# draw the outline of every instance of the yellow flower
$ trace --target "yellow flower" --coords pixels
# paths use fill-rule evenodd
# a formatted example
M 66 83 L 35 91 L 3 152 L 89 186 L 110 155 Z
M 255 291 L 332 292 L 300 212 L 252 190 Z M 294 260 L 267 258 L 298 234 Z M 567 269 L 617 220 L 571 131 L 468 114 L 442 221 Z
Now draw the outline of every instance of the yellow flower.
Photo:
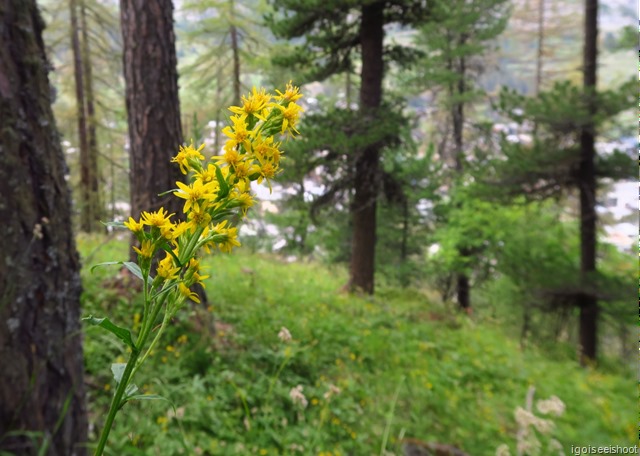
M 202 207 L 196 206 L 188 213 L 189 222 L 186 224 L 192 234 L 199 227 L 206 227 L 211 220 L 211 215 Z
M 197 303 L 200 303 L 200 300 L 197 294 L 197 293 L 191 291 L 185 284 L 181 282 L 178 287 L 181 294 L 185 297 Z
M 279 109 L 282 113 L 283 118 L 282 123 L 282 127 L 281 132 L 284 133 L 288 131 L 293 137 L 294 134 L 299 134 L 299 131 L 294 127 L 299 119 L 300 114 L 303 110 L 301 107 L 293 102 L 290 102 L 287 106 L 275 105 L 274 106 Z
M 172 226 L 172 239 L 176 239 L 177 238 L 184 233 L 189 229 L 189 227 L 188 223 L 184 222 L 180 222 L 177 224 Z
M 218 184 L 216 170 L 216 165 L 209 163 L 206 169 L 204 169 L 195 173 L 195 177 L 199 180 L 206 184 L 207 183 L 214 183 Z
M 141 222 L 145 225 L 154 226 L 159 228 L 163 226 L 171 223 L 169 219 L 175 214 L 171 214 L 167 215 L 166 211 L 161 207 L 158 211 L 154 212 L 147 212 L 143 211 L 141 215 Z
M 180 268 L 174 266 L 173 258 L 168 252 L 166 257 L 158 263 L 157 274 L 165 280 L 170 280 L 176 278 Z
M 205 145 L 203 143 L 198 149 L 194 149 L 193 140 L 190 145 L 186 147 L 180 146 L 179 152 L 176 156 L 171 159 L 171 161 L 179 164 L 181 172 L 184 174 L 187 174 L 190 167 L 189 160 L 204 160 L 204 157 L 201 152 Z
M 135 221 L 132 217 L 129 217 L 129 220 L 126 222 L 124 222 L 124 225 L 130 230 L 135 233 L 141 232 L 143 228 L 143 224 L 144 223 Z
M 242 107 L 232 106 L 228 109 L 233 113 L 239 115 L 253 115 L 259 119 L 265 121 L 266 119 L 262 114 L 267 104 L 271 100 L 271 95 L 266 93 L 264 87 L 258 92 L 254 86 L 252 92 L 248 97 L 242 96 Z
M 222 129 L 222 133 L 230 138 L 234 147 L 240 144 L 244 146 L 246 151 L 250 149 L 250 143 L 249 139 L 252 133 L 247 128 L 248 126 L 246 120 L 248 115 L 244 114 L 242 115 L 231 116 L 231 120 L 234 127 L 228 126 Z
M 149 240 L 143 240 L 140 248 L 136 247 L 133 247 L 134 251 L 136 251 L 141 257 L 146 258 L 151 258 L 153 255 L 154 251 L 154 247 L 153 243 Z
M 285 93 L 283 93 L 278 90 L 275 91 L 279 94 L 273 98 L 277 100 L 287 102 L 295 102 L 303 96 L 299 91 L 298 87 L 292 85 L 290 80 L 286 85 Z
M 208 275 L 199 275 L 200 269 L 200 265 L 198 259 L 194 257 L 189 261 L 188 270 L 186 276 L 193 280 L 189 283 L 200 283 L 204 286 L 203 280 L 211 277 Z
M 213 201 L 216 197 L 216 187 L 212 182 L 204 184 L 199 179 L 188 186 L 180 182 L 176 182 L 176 184 L 179 188 L 179 190 L 174 191 L 175 196 L 186 200 L 183 210 L 186 214 L 192 206 L 196 211 L 199 209 L 198 201 Z
M 216 165 L 220 166 L 225 164 L 234 167 L 240 162 L 242 158 L 238 151 L 235 148 L 236 143 L 232 140 L 228 140 L 224 147 L 225 153 L 221 156 L 213 156 L 211 160 L 216 159 Z
M 233 247 L 238 247 L 242 244 L 237 239 L 237 227 L 233 227 L 225 230 L 226 239 L 219 241 L 217 245 L 221 252 L 230 253 Z

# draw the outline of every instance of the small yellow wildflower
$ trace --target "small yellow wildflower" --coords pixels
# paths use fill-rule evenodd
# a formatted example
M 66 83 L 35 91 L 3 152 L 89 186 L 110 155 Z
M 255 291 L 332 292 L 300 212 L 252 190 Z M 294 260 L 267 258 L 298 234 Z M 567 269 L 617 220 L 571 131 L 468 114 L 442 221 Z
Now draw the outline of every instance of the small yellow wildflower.
M 141 257 L 146 258 L 150 258 L 152 257 L 155 250 L 154 251 L 154 246 L 152 242 L 148 240 L 143 240 L 140 248 L 136 247 L 133 247 L 134 251 L 138 253 Z
M 143 225 L 154 226 L 159 228 L 163 226 L 171 223 L 169 219 L 175 214 L 169 214 L 161 207 L 158 211 L 152 212 L 147 212 L 143 211 L 141 215 L 141 221 Z
M 188 213 L 189 222 L 186 224 L 192 234 L 199 227 L 205 227 L 209 224 L 211 220 L 211 215 L 202 207 L 196 206 Z
M 195 172 L 195 177 L 199 180 L 206 184 L 207 183 L 214 183 L 218 185 L 216 170 L 216 166 L 210 162 L 205 170 L 204 168 L 200 171 Z
M 181 294 L 185 297 L 197 303 L 200 303 L 200 300 L 197 294 L 197 293 L 191 291 L 185 284 L 181 282 L 178 287 Z
M 157 274 L 165 280 L 170 280 L 176 278 L 180 268 L 174 266 L 173 258 L 168 252 L 166 257 L 158 263 Z
M 230 139 L 225 143 L 224 150 L 225 151 L 223 155 L 213 156 L 211 160 L 216 160 L 215 164 L 219 166 L 227 165 L 231 167 L 235 167 L 241 160 L 242 158 L 239 152 L 235 149 L 236 143 Z M 229 169 L 224 167 L 220 170 L 225 170 L 228 176 Z
M 290 102 L 286 107 L 279 105 L 273 105 L 277 108 L 282 111 L 283 120 L 281 133 L 288 132 L 293 136 L 300 133 L 295 127 L 295 126 L 299 119 L 300 114 L 303 110 L 301 107 L 293 102 Z
M 249 140 L 252 132 L 247 129 L 248 126 L 246 120 L 248 115 L 245 114 L 241 115 L 237 115 L 230 118 L 234 127 L 228 126 L 222 129 L 222 133 L 230 138 L 234 147 L 237 145 L 243 145 L 247 151 L 250 147 L 250 142 Z
M 263 88 L 258 92 L 254 86 L 252 92 L 248 97 L 242 96 L 242 107 L 232 106 L 228 109 L 233 113 L 239 115 L 253 115 L 257 118 L 264 121 L 266 120 L 262 113 L 266 107 L 271 98 L 271 95 L 267 94 L 264 88 Z
M 176 182 L 179 190 L 174 191 L 175 196 L 186 200 L 183 210 L 186 214 L 192 206 L 197 211 L 199 207 L 197 202 L 202 202 L 213 201 L 216 197 L 216 193 L 217 188 L 211 182 L 209 183 L 203 184 L 201 180 L 197 180 L 188 186 L 180 182 Z
M 301 98 L 302 94 L 299 91 L 298 87 L 292 85 L 292 81 L 289 81 L 286 85 L 285 92 L 283 93 L 278 90 L 275 91 L 279 94 L 273 98 L 277 100 L 287 102 L 294 102 Z
M 194 148 L 193 142 L 188 146 L 186 147 L 180 146 L 179 152 L 176 156 L 171 159 L 171 162 L 178 163 L 180 167 L 181 172 L 186 175 L 190 169 L 189 162 L 190 159 L 204 160 L 205 157 L 200 153 L 204 147 L 204 143 L 197 149 Z
M 124 225 L 131 231 L 135 233 L 137 233 L 143 230 L 143 223 L 138 221 L 136 221 L 131 217 L 130 216 L 128 222 L 124 222 Z

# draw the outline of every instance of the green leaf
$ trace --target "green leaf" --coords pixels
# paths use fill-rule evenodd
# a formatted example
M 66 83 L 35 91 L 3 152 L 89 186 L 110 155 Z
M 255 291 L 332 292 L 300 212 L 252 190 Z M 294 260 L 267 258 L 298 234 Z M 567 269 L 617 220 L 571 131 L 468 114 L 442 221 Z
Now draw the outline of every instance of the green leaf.
M 107 227 L 126 228 L 126 227 L 122 221 L 111 221 L 109 222 L 99 222 L 103 225 Z
M 94 265 L 90 270 L 92 273 L 95 268 L 100 266 L 121 265 L 125 267 L 137 277 L 144 281 L 143 275 L 141 270 L 137 263 L 126 261 L 111 261 L 109 262 L 105 262 Z M 149 276 L 149 283 L 153 281 L 153 277 Z
M 126 368 L 126 364 L 124 363 L 113 363 L 111 366 L 111 370 L 113 374 L 115 380 L 117 384 L 119 384 L 122 378 L 124 372 Z
M 229 186 L 225 180 L 220 168 L 216 165 L 214 165 L 216 170 L 216 177 L 220 186 L 220 189 L 218 193 L 218 199 L 222 199 L 226 197 L 228 195 L 229 191 Z
M 137 277 L 144 281 L 144 278 L 142 272 L 140 268 L 136 263 L 128 261 L 124 262 L 122 262 L 122 265 L 135 275 Z
M 123 341 L 126 345 L 135 350 L 135 345 L 133 342 L 130 331 L 124 328 L 118 326 L 114 324 L 107 318 L 97 318 L 91 315 L 82 319 L 93 325 L 96 325 L 101 327 L 112 333 L 117 337 Z
M 102 266 L 118 265 L 122 263 L 121 261 L 110 261 L 108 262 L 104 262 L 96 264 L 91 267 L 90 272 L 93 272 L 95 268 Z

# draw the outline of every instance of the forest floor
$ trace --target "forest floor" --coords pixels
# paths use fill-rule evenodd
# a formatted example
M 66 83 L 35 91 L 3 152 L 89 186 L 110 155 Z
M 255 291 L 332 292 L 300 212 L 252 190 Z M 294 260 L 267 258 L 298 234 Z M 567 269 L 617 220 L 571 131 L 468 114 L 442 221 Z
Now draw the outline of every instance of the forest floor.
M 542 445 L 541 454 L 552 454 L 553 438 L 571 455 L 571 446 L 629 446 L 637 444 L 637 384 L 633 373 L 622 365 L 581 369 L 572 356 L 553 356 L 534 346 L 521 350 L 517 340 L 510 339 L 498 320 L 489 323 L 459 314 L 422 290 L 381 287 L 374 297 L 355 297 L 341 291 L 347 273 L 338 267 L 304 262 L 286 263 L 274 255 L 251 254 L 240 248 L 234 255 L 216 255 L 205 261 L 207 303 L 185 308 L 167 331 L 161 345 L 140 370 L 135 381 L 143 394 L 160 394 L 168 401 L 141 401 L 128 403 L 117 417 L 106 454 L 121 455 L 351 455 L 401 455 L 402 439 L 449 443 L 475 456 L 494 455 L 498 446 L 506 443 L 515 455 L 517 426 L 514 414 L 523 405 L 530 386 L 535 387 L 535 400 L 557 396 L 567 407 L 561 416 L 544 415 L 534 408 L 534 415 L 552 422 L 547 435 L 532 431 Z M 83 259 L 83 315 L 108 316 L 115 324 L 135 329 L 140 317 L 140 297 L 131 278 L 122 275 L 117 267 L 90 269 L 95 263 L 127 259 L 127 237 L 80 236 L 77 243 Z M 126 360 L 127 351 L 98 327 L 85 327 L 85 358 L 91 420 L 94 426 L 103 421 L 113 389 L 109 364 Z M 293 338 L 287 342 L 278 337 L 284 327 Z M 93 428 L 91 438 L 94 442 L 99 429 Z

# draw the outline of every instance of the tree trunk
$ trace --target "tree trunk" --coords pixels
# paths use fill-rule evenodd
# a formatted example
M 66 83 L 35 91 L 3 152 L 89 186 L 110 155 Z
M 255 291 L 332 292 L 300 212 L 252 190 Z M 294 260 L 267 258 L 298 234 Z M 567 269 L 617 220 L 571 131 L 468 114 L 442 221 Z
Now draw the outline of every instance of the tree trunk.
M 91 194 L 91 168 L 87 137 L 87 132 L 85 110 L 84 87 L 82 57 L 80 45 L 76 0 L 69 0 L 71 36 L 71 40 L 74 63 L 74 73 L 76 100 L 80 165 L 80 229 L 85 232 L 91 232 L 93 227 L 93 222 L 94 218 L 92 213 Z
M 80 292 L 79 261 L 70 224 L 71 208 L 70 195 L 65 179 L 66 166 L 52 112 L 46 60 L 42 35 L 44 24 L 33 0 L 7 0 L 0 8 L 0 138 L 0 218 L 4 224 L 0 243 L 3 259 L 0 263 L 0 416 L 0 450 L 19 455 L 37 455 L 45 445 L 44 454 L 56 456 L 86 455 L 87 425 L 83 378 L 82 336 L 79 322 Z M 38 437 L 32 440 L 26 432 L 36 432 Z
M 376 214 L 379 160 L 379 145 L 372 144 L 359 151 L 355 164 L 354 188 L 355 192 L 351 211 L 353 228 L 349 289 L 353 291 L 360 291 L 370 294 L 374 292 L 375 247 L 376 243 Z M 384 17 L 383 12 L 384 4 L 380 2 L 362 7 L 362 18 L 360 32 L 360 40 L 362 59 L 360 98 L 360 109 L 363 116 L 374 122 L 381 104 L 382 94 L 382 83 L 384 70 L 383 59 Z
M 92 220 L 91 219 L 92 228 L 96 230 L 100 230 L 100 221 L 103 215 L 103 211 L 102 200 L 100 192 L 100 179 L 98 162 L 97 127 L 97 120 L 95 114 L 95 109 L 93 85 L 93 77 L 87 19 L 85 0 L 80 0 L 80 16 L 82 35 L 82 65 L 84 77 L 84 86 L 86 106 L 86 116 L 89 174 L 89 180 L 90 204 Z
M 459 78 L 455 88 L 455 101 L 452 108 L 452 125 L 454 140 L 455 154 L 454 158 L 455 162 L 455 167 L 459 178 L 463 177 L 465 159 L 463 130 L 464 128 L 464 107 L 463 96 L 466 90 L 466 62 L 465 57 L 459 57 L 457 72 Z M 459 308 L 464 311 L 469 312 L 471 307 L 470 298 L 470 286 L 469 279 L 466 273 L 462 272 L 458 272 L 456 281 L 457 299 Z M 462 246 L 459 250 L 459 254 L 463 259 L 469 257 L 469 251 Z M 466 39 L 463 35 L 460 42 L 461 47 L 465 45 Z
M 542 84 L 542 80 L 544 49 L 544 20 L 545 0 L 539 0 L 538 9 L 538 47 L 536 59 L 536 69 L 535 92 L 536 96 L 540 94 Z
M 595 144 L 595 128 L 592 122 L 582 129 L 580 136 L 581 158 L 579 171 L 581 260 L 581 270 L 582 286 L 587 290 L 579 298 L 580 315 L 579 319 L 580 329 L 580 360 L 583 365 L 595 361 L 597 353 L 597 336 L 598 304 L 594 293 L 588 290 L 596 272 L 596 224 L 597 220 L 596 207 Z M 588 108 L 593 117 L 597 108 L 594 98 L 597 84 L 597 42 L 598 26 L 597 22 L 598 6 L 598 0 L 585 0 L 585 38 L 583 60 L 584 72 L 583 83 L 587 99 Z
M 230 28 L 231 43 L 232 47 L 233 59 L 233 77 L 234 99 L 233 101 L 234 105 L 240 105 L 241 101 L 241 94 L 240 71 L 240 61 L 238 40 L 238 36 L 237 27 L 232 24 Z M 232 3 L 232 12 L 233 10 L 233 1 Z
M 121 0 L 121 18 L 123 38 L 123 55 L 130 147 L 130 187 L 132 215 L 136 216 L 142 211 L 151 211 L 163 207 L 169 212 L 181 217 L 182 207 L 177 198 L 170 195 L 157 196 L 161 193 L 176 187 L 175 182 L 182 179 L 179 168 L 169 161 L 177 154 L 183 138 L 180 120 L 175 42 L 173 26 L 173 8 L 171 0 Z

